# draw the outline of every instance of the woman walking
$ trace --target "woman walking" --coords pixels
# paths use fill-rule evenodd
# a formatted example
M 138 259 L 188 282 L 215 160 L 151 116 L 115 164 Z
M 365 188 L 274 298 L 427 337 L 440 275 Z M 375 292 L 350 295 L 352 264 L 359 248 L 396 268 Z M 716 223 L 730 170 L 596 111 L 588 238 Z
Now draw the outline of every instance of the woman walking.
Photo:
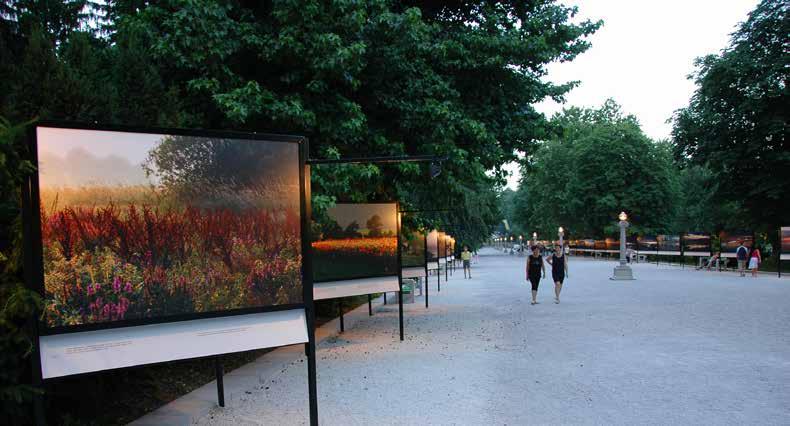
M 555 304 L 560 304 L 560 294 L 565 277 L 568 271 L 568 262 L 563 250 L 557 250 L 545 260 L 552 266 L 552 277 L 555 284 Z
M 759 266 L 761 262 L 761 253 L 758 247 L 756 245 L 751 252 L 751 256 L 750 258 L 748 267 L 751 271 L 752 277 L 757 277 Z
M 536 300 L 538 288 L 541 276 L 545 277 L 545 267 L 542 256 L 541 256 L 539 247 L 536 245 L 532 245 L 532 252 L 528 257 L 526 267 L 526 275 L 532 286 L 532 300 L 531 304 L 534 305 L 538 304 L 537 300 Z

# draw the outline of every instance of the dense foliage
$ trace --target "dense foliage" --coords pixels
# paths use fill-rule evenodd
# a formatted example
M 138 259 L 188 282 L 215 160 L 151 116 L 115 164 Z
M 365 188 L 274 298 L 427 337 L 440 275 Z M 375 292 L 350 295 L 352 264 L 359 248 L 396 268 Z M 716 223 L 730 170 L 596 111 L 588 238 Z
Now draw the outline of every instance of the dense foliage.
M 40 306 L 40 297 L 25 286 L 22 273 L 22 229 L 20 205 L 21 199 L 20 189 L 24 180 L 33 169 L 32 164 L 25 159 L 24 126 L 11 126 L 7 121 L 0 119 L 0 219 L 2 224 L 0 231 L 0 424 L 15 424 L 19 420 L 30 416 L 29 408 L 23 404 L 30 401 L 34 389 L 27 384 L 30 371 L 27 367 L 34 344 L 30 337 L 29 321 L 35 309 Z
M 618 212 L 627 211 L 634 224 L 632 231 L 649 233 L 667 231 L 672 227 L 680 191 L 670 152 L 666 145 L 654 143 L 643 134 L 635 117 L 623 114 L 617 104 L 610 100 L 598 109 L 569 108 L 553 117 L 552 121 L 555 131 L 526 162 L 520 189 L 515 201 L 516 208 L 520 213 L 521 227 L 552 239 L 560 225 L 568 230 L 568 236 L 585 237 L 599 237 L 615 233 Z
M 364 201 L 397 200 L 408 210 L 448 210 L 413 218 L 414 226 L 442 227 L 472 246 L 483 241 L 499 218 L 495 189 L 503 183 L 502 164 L 515 159 L 515 151 L 531 152 L 534 141 L 544 137 L 546 121 L 531 105 L 547 97 L 558 99 L 574 84 L 556 85 L 544 81 L 548 62 L 571 60 L 590 46 L 583 39 L 597 28 L 597 22 L 570 23 L 575 11 L 552 1 L 454 2 L 277 0 L 267 1 L 168 0 L 159 2 L 123 0 L 105 2 L 81 0 L 42 2 L 31 0 L 1 0 L 0 5 L 0 116 L 19 123 L 35 117 L 132 125 L 250 130 L 307 135 L 314 159 L 376 155 L 431 154 L 448 158 L 438 179 L 430 180 L 426 166 L 411 164 L 380 166 L 313 167 L 313 202 L 319 212 L 334 200 Z M 3 328 L 2 366 L 3 402 L 19 399 L 26 376 L 23 367 L 29 343 L 19 327 L 28 318 L 33 298 L 23 291 L 17 267 L 9 266 L 2 276 Z M 10 252 L 18 250 L 19 228 L 6 226 L 19 219 L 16 187 L 27 168 L 19 142 L 9 132 L 3 135 L 3 225 L 3 265 L 17 265 Z M 3 415 L 16 416 L 19 406 L 3 406 Z
M 788 85 L 790 58 L 788 47 L 790 32 L 790 6 L 784 0 L 763 0 L 732 36 L 730 45 L 720 53 L 697 59 L 697 73 L 692 76 L 697 87 L 688 107 L 678 111 L 674 118 L 673 139 L 676 157 L 683 167 L 698 165 L 709 169 L 716 184 L 712 194 L 717 202 L 740 206 L 734 212 L 749 229 L 767 231 L 773 240 L 777 227 L 787 225 L 790 208 L 790 180 L 786 179 L 790 167 L 790 148 L 788 144 L 788 121 L 790 117 L 790 89 Z

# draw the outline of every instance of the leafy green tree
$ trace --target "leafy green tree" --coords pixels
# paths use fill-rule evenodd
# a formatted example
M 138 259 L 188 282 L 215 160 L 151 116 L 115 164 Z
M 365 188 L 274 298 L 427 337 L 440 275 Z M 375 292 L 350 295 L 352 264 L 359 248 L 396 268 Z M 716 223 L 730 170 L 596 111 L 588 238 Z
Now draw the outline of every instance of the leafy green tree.
M 366 227 L 368 231 L 368 236 L 373 237 L 377 237 L 382 236 L 383 227 L 383 223 L 380 216 L 376 214 L 374 215 L 366 221 Z
M 558 98 L 572 86 L 544 83 L 545 65 L 554 60 L 569 60 L 589 46 L 581 38 L 597 29 L 596 23 L 568 24 L 568 18 L 576 11 L 549 2 L 527 7 L 518 2 L 506 2 L 493 6 L 428 6 L 425 13 L 410 4 L 379 0 L 368 2 L 278 2 L 255 6 L 208 1 L 196 2 L 162 2 L 122 18 L 152 35 L 152 55 L 173 76 L 177 92 L 187 94 L 195 102 L 185 110 L 214 127 L 230 127 L 307 134 L 311 141 L 311 155 L 325 158 L 378 155 L 431 154 L 448 157 L 440 181 L 426 181 L 426 168 L 415 165 L 314 168 L 313 194 L 331 197 L 314 200 L 318 209 L 336 197 L 354 201 L 397 199 L 408 209 L 432 209 L 438 204 L 457 208 L 448 222 L 474 222 L 476 238 L 482 238 L 492 222 L 480 215 L 473 220 L 461 217 L 480 211 L 466 206 L 485 204 L 478 196 L 481 187 L 490 192 L 501 180 L 500 166 L 515 158 L 514 150 L 530 151 L 533 140 L 542 134 L 544 120 L 530 105 L 546 97 Z M 492 169 L 496 171 L 493 178 L 485 174 Z
M 131 125 L 225 129 L 298 134 L 310 137 L 310 157 L 325 158 L 428 154 L 445 157 L 440 178 L 431 180 L 425 164 L 326 166 L 312 168 L 312 195 L 316 216 L 335 201 L 399 201 L 404 210 L 446 210 L 417 215 L 412 222 L 422 229 L 442 228 L 473 247 L 489 237 L 492 226 L 500 220 L 497 195 L 504 182 L 503 165 L 516 158 L 516 150 L 531 154 L 537 140 L 546 138 L 546 119 L 531 106 L 548 97 L 559 100 L 575 83 L 557 85 L 547 82 L 547 63 L 571 60 L 590 46 L 584 39 L 598 28 L 599 22 L 570 22 L 576 11 L 551 1 L 530 2 L 338 1 L 301 0 L 272 2 L 201 0 L 166 0 L 64 1 L 0 0 L 0 115 L 19 123 L 34 117 Z M 8 374 L 20 377 L 15 363 Z
M 633 224 L 631 232 L 651 233 L 672 230 L 676 212 L 675 205 L 680 192 L 669 147 L 663 143 L 655 143 L 643 134 L 635 117 L 623 114 L 616 102 L 609 100 L 599 109 L 569 108 L 553 117 L 552 122 L 556 127 L 556 134 L 543 144 L 525 166 L 520 198 L 526 198 L 529 213 L 528 226 L 539 234 L 554 237 L 560 225 L 568 230 L 568 237 L 600 237 L 616 233 L 617 213 L 627 211 Z
M 361 236 L 361 235 L 359 231 L 360 227 L 359 225 L 356 221 L 352 221 L 345 229 L 343 232 L 346 238 L 357 238 Z
M 787 225 L 787 213 L 790 209 L 790 181 L 785 176 L 790 168 L 790 150 L 788 144 L 788 124 L 790 99 L 788 85 L 788 72 L 790 61 L 787 48 L 790 31 L 790 10 L 785 0 L 762 0 L 733 35 L 729 46 L 719 54 L 706 56 L 697 60 L 697 72 L 692 77 L 697 87 L 689 105 L 675 114 L 672 134 L 676 156 L 681 163 L 703 165 L 711 170 L 717 183 L 714 193 L 718 203 L 733 203 L 740 206 L 747 226 L 754 230 L 763 230 L 773 237 L 778 226 Z

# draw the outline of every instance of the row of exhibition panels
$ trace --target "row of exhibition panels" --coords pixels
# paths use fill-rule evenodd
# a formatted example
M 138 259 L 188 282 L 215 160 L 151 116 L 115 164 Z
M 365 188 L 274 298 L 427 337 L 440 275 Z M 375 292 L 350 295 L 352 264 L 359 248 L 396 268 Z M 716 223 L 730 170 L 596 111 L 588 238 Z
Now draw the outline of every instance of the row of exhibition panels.
M 719 244 L 717 249 L 713 247 L 710 233 L 687 233 L 676 235 L 665 234 L 629 237 L 626 241 L 626 247 L 638 254 L 665 256 L 708 257 L 719 251 L 722 258 L 736 258 L 736 250 L 742 244 L 750 250 L 754 244 L 754 232 L 739 232 L 723 231 L 718 234 Z M 579 253 L 619 253 L 620 241 L 614 238 L 608 238 L 603 240 L 587 239 L 568 240 L 568 246 L 571 251 Z M 782 227 L 778 230 L 779 234 L 780 246 L 779 254 L 780 260 L 790 260 L 790 227 Z
M 44 300 L 44 310 L 35 316 L 36 342 L 33 360 L 34 386 L 40 386 L 44 380 L 121 368 L 304 343 L 308 364 L 308 402 L 311 424 L 318 424 L 315 342 L 315 301 L 391 292 L 398 292 L 400 337 L 403 341 L 403 281 L 411 277 L 424 280 L 425 303 L 428 308 L 428 276 L 435 275 L 440 286 L 442 271 L 447 281 L 456 250 L 456 239 L 441 230 L 423 231 L 404 225 L 403 218 L 420 212 L 401 213 L 397 202 L 339 203 L 319 212 L 312 210 L 310 176 L 307 139 L 300 137 L 251 133 L 112 127 L 66 123 L 40 123 L 29 132 L 29 152 L 37 170 L 22 189 L 26 282 Z M 43 423 L 42 404 L 35 404 L 34 421 Z M 221 371 L 218 367 L 218 401 L 223 405 Z

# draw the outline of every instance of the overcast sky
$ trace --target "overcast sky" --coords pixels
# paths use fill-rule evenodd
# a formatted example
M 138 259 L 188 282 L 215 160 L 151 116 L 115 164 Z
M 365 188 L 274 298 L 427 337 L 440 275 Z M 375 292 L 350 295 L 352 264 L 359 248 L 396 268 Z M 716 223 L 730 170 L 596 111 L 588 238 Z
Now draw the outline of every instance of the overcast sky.
M 550 64 L 548 80 L 559 83 L 578 79 L 582 83 L 567 95 L 565 106 L 596 107 L 611 97 L 622 106 L 624 111 L 637 116 L 645 134 L 654 139 L 668 138 L 672 126 L 666 122 L 675 110 L 686 106 L 694 89 L 693 82 L 685 78 L 694 70 L 693 62 L 696 57 L 718 52 L 729 44 L 729 36 L 757 5 L 758 0 L 666 0 L 662 1 L 634 0 L 563 0 L 563 4 L 579 6 L 579 19 L 603 19 L 604 25 L 590 38 L 591 48 L 571 62 Z M 561 110 L 564 106 L 546 100 L 535 107 L 548 116 Z M 513 166 L 508 169 L 514 172 L 508 182 L 508 187 L 515 189 L 519 178 L 517 167 Z

